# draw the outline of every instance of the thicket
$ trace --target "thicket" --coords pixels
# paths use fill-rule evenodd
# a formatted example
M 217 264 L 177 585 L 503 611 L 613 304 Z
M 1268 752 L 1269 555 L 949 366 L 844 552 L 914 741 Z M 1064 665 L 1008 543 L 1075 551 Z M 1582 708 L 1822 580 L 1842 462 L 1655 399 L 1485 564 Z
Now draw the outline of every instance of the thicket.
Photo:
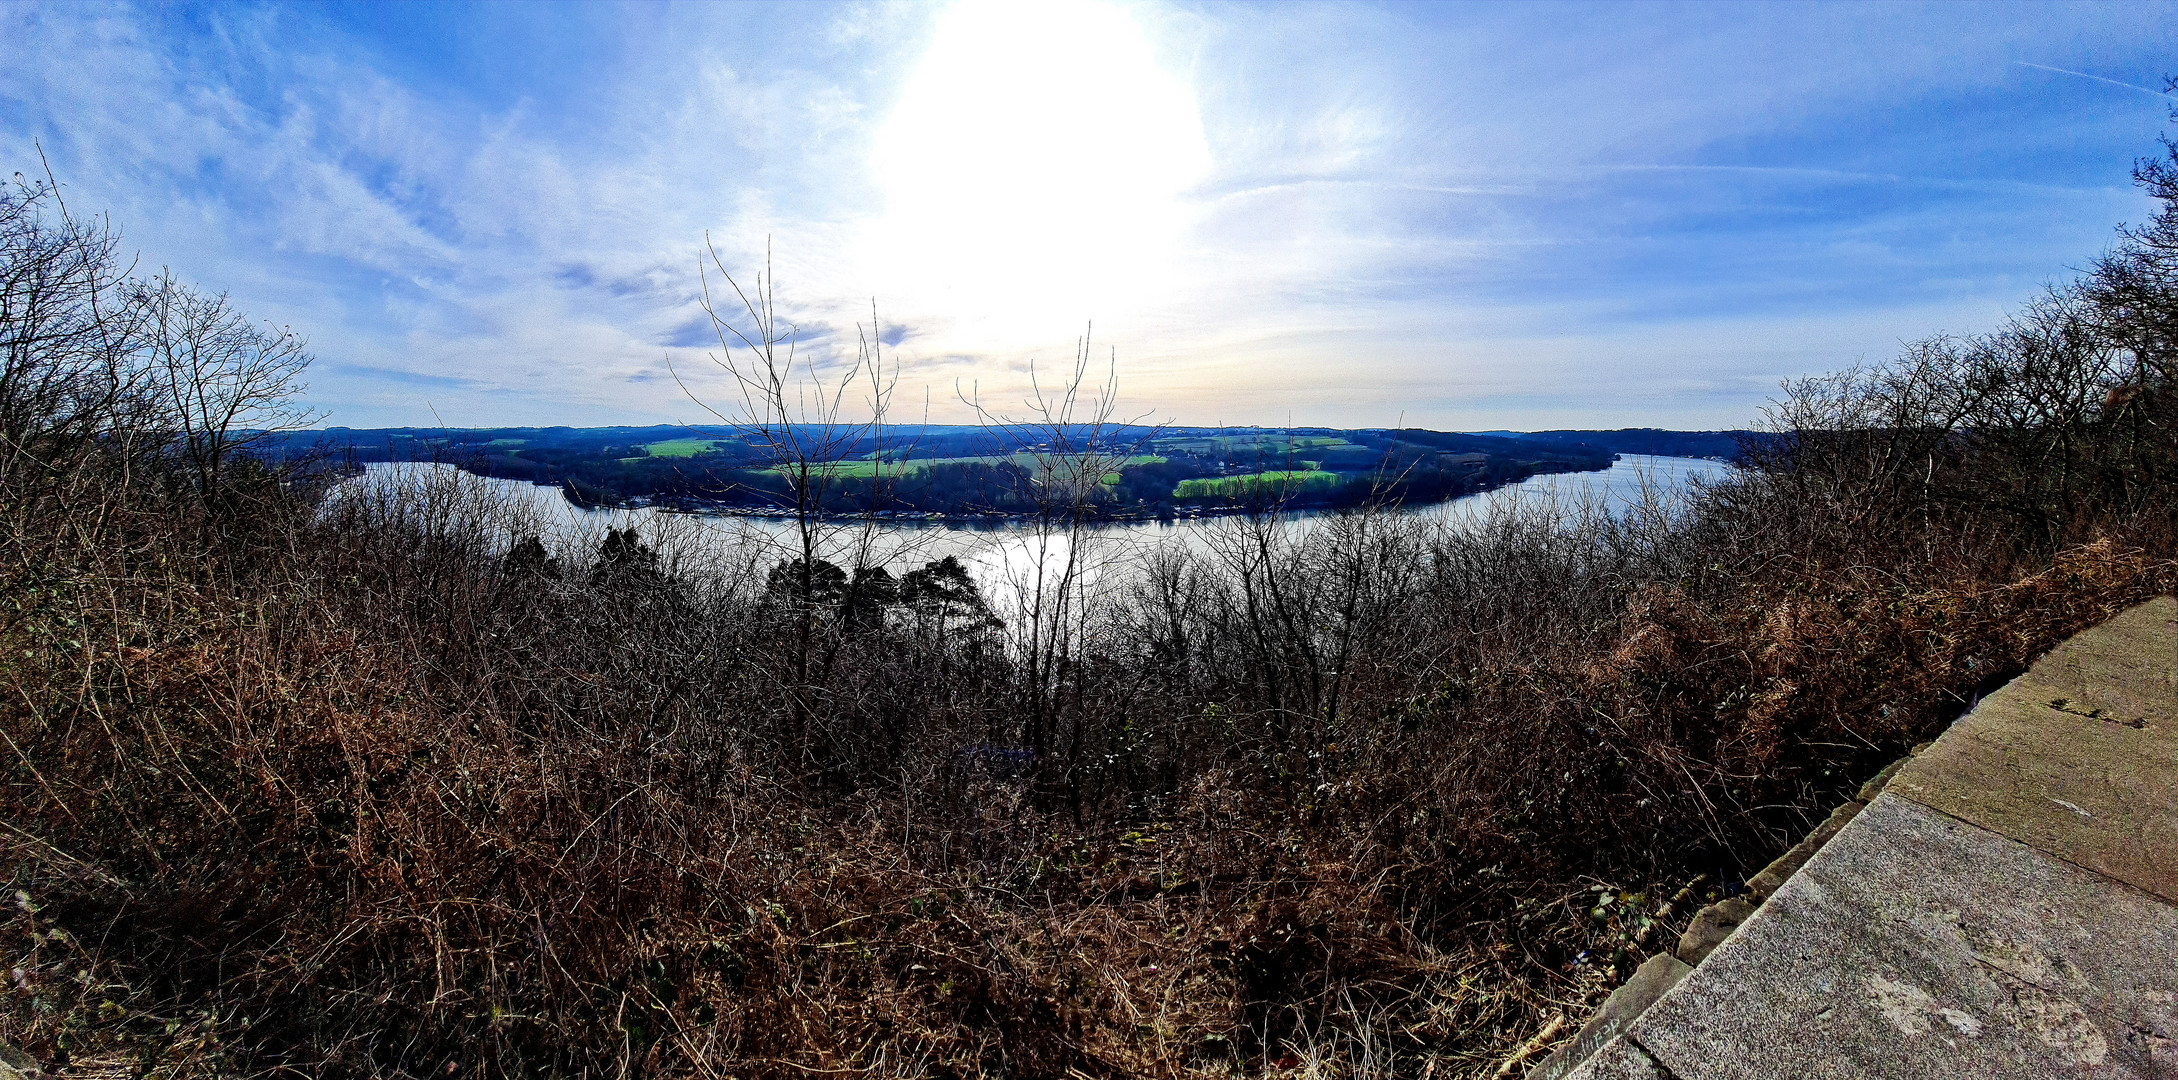
M 925 565 L 913 589 L 829 548 L 723 550 L 629 530 L 555 546 L 517 508 L 456 477 L 385 488 L 259 464 L 237 444 L 285 421 L 304 355 L 292 335 L 233 318 L 219 299 L 129 274 L 110 229 L 66 214 L 49 185 L 18 183 L 0 202 L 0 839 L 7 1036 L 50 1064 L 164 1074 L 876 1076 L 1488 1075 L 1669 940 L 1696 902 L 1734 888 L 1870 775 L 2064 636 L 2178 584 L 2178 151 L 2139 170 L 2164 211 L 1992 334 L 1926 340 L 1890 363 L 1790 385 L 1746 469 L 1617 516 L 1597 506 L 1513 504 L 1456 524 L 1370 504 L 1299 527 L 1272 507 L 1224 522 L 1205 548 L 1158 548 L 1125 574 L 1080 572 L 1089 539 L 1059 484 L 1025 531 L 1063 561 L 1012 596 L 976 597 L 965 574 Z

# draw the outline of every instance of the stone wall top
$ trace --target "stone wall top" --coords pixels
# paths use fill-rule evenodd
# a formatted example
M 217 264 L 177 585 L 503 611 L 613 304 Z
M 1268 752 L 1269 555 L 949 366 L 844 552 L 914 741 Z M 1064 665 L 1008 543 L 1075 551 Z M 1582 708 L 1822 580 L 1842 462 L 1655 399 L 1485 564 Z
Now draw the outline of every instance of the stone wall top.
M 1887 787 L 1873 786 L 1772 868 L 1769 896 L 1713 916 L 1709 938 L 1699 916 L 1673 963 L 1699 952 L 1690 971 L 1659 964 L 1638 992 L 1605 1007 L 1577 1040 L 1529 1075 L 1582 1080 L 1873 1077 L 2178 1077 L 2178 599 L 2161 597 L 2070 639 L 1979 705 L 1890 777 Z

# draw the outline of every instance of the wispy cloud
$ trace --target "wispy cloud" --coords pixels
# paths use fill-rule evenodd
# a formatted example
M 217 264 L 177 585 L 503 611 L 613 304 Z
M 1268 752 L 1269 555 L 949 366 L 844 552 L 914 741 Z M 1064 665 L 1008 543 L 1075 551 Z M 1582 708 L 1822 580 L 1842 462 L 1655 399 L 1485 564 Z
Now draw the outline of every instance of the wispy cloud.
M 1471 427 L 1744 421 L 1780 377 L 1889 352 L 1902 337 L 1982 326 L 2146 211 L 2126 172 L 2162 129 L 2165 98 L 2144 86 L 2173 52 L 2173 7 L 1485 6 L 1228 5 L 1082 2 L 1030 20 L 1001 5 L 438 8 L 6 5 L 0 22 L 0 166 L 23 169 L 41 140 L 79 205 L 109 207 L 150 262 L 232 291 L 250 311 L 305 329 L 322 359 L 312 393 L 340 424 L 431 422 L 423 390 L 450 424 L 605 422 L 695 415 L 664 368 L 669 358 L 704 389 L 716 340 L 697 304 L 697 258 L 707 235 L 740 277 L 773 257 L 785 314 L 819 363 L 850 354 L 874 298 L 909 396 L 946 403 L 957 378 L 1005 392 L 1032 357 L 1063 358 L 1088 320 L 1117 352 L 1128 397 L 1182 421 L 1391 423 Z
M 2165 98 L 2172 98 L 2171 94 L 2140 85 L 2083 72 L 2041 64 L 2022 61 L 2015 61 L 2020 66 L 2085 79 Z

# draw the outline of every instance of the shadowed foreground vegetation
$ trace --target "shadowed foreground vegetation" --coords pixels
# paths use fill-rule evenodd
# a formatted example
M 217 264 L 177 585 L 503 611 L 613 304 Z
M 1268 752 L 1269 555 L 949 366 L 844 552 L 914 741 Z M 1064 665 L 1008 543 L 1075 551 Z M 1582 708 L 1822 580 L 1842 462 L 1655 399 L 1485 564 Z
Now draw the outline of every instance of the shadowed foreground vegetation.
M 620 532 L 591 547 L 514 544 L 527 526 L 459 482 L 327 499 L 323 477 L 259 467 L 231 435 L 277 425 L 242 409 L 211 433 L 175 401 L 290 398 L 247 365 L 294 341 L 238 321 L 200 341 L 151 316 L 157 297 L 212 303 L 171 283 L 124 281 L 112 238 L 23 186 L 0 202 L 0 846 L 5 1036 L 51 1065 L 196 1075 L 457 1076 L 1485 1076 L 1667 944 L 1700 900 L 1734 888 L 1866 778 L 2063 637 L 2178 583 L 2177 209 L 2132 232 L 2080 282 L 2045 295 L 1992 335 L 1921 342 L 1893 363 L 1790 386 L 1751 465 L 1721 484 L 1623 516 L 1531 506 L 1459 530 L 1367 507 L 1296 530 L 1269 512 L 1232 520 L 1208 550 L 1165 550 L 1117 587 L 994 623 L 942 572 L 872 610 L 755 550 L 736 560 Z M 2178 174 L 2149 162 L 2140 179 L 2178 207 Z M 217 345 L 237 364 L 176 365 Z

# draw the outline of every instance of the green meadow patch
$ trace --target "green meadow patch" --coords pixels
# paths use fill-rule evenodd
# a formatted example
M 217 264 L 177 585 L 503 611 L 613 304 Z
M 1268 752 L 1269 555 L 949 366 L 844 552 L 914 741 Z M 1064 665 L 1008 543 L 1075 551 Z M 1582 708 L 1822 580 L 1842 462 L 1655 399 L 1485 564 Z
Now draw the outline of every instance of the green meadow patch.
M 1180 481 L 1173 492 L 1177 499 L 1203 498 L 1244 498 L 1327 490 L 1336 486 L 1341 479 L 1338 473 L 1319 470 L 1278 470 L 1239 476 L 1193 478 Z
M 964 456 L 914 459 L 906 462 L 897 461 L 882 463 L 866 459 L 836 461 L 820 466 L 827 477 L 837 479 L 869 479 L 880 475 L 902 477 L 923 472 L 938 466 L 975 464 L 994 465 L 1010 463 L 1034 472 L 1054 456 L 1024 452 L 1008 455 Z M 1162 455 L 1131 455 L 1117 464 L 1119 469 L 1167 461 Z M 1103 474 L 1104 484 L 1119 483 L 1119 471 L 1108 471 Z M 774 468 L 769 471 L 779 476 L 791 472 L 790 468 Z M 1114 463 L 1107 458 L 1096 462 L 1109 469 Z M 1053 472 L 1065 471 L 1069 465 L 1063 463 L 1052 468 Z
M 720 440 L 701 438 L 686 437 L 643 444 L 649 456 L 673 458 L 691 457 L 701 453 L 721 448 L 724 444 Z

